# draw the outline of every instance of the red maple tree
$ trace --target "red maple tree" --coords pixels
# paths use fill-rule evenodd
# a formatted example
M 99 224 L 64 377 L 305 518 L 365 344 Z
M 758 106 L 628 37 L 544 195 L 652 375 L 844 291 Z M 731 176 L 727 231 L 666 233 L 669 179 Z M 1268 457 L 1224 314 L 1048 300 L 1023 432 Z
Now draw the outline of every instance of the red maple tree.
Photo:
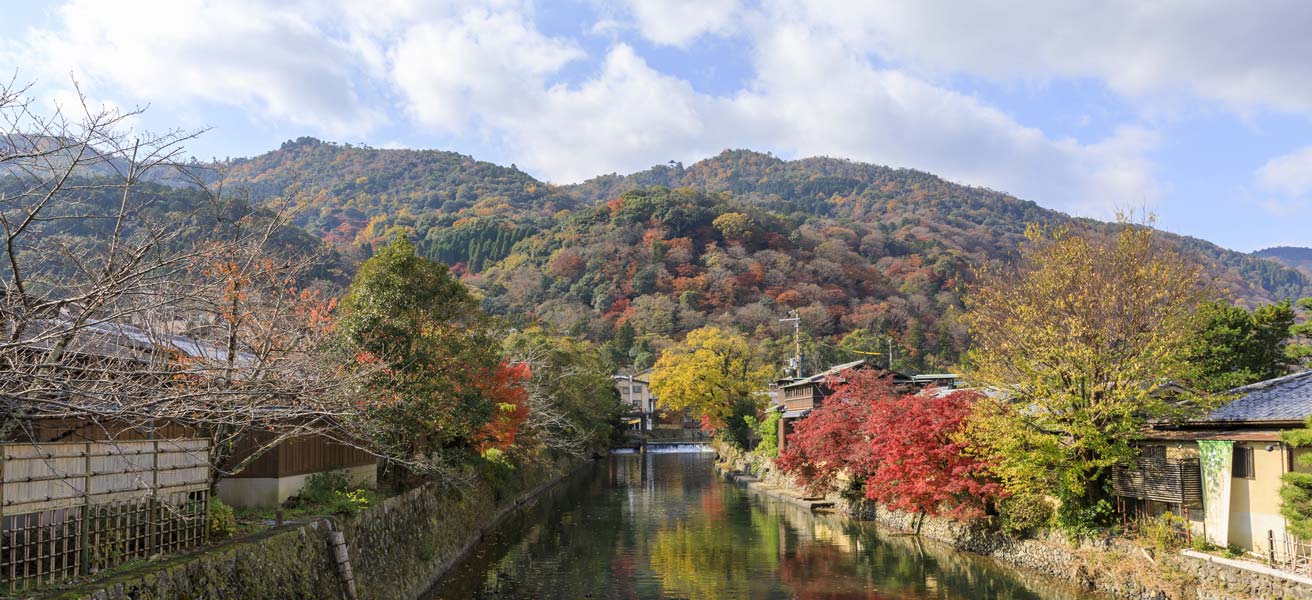
M 528 401 L 528 392 L 525 385 L 531 375 L 529 363 L 509 364 L 503 361 L 489 377 L 482 378 L 481 393 L 492 402 L 494 413 L 491 419 L 479 429 L 475 450 L 482 452 L 489 449 L 505 450 L 513 445 L 519 429 L 527 418 L 529 410 Z
M 1002 486 L 987 476 L 985 464 L 965 454 L 964 445 L 954 439 L 978 396 L 976 392 L 964 391 L 898 394 L 887 377 L 870 370 L 844 373 L 842 379 L 831 382 L 835 392 L 796 426 L 778 463 L 781 469 L 792 474 L 813 493 L 831 489 L 840 472 L 864 484 L 864 496 L 888 508 L 932 515 L 946 514 L 959 518 L 972 518 L 982 515 L 987 503 L 1003 494 Z

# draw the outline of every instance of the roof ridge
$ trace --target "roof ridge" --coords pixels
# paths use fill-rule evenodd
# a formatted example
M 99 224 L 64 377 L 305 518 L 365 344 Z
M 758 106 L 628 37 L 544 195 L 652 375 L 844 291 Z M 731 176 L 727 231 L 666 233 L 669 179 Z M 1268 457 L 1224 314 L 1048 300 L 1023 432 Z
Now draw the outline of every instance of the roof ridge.
M 1271 386 L 1280 384 L 1290 380 L 1312 375 L 1312 370 L 1306 370 L 1277 377 L 1256 382 L 1228 390 L 1223 394 L 1228 394 L 1246 391 L 1264 389 Z

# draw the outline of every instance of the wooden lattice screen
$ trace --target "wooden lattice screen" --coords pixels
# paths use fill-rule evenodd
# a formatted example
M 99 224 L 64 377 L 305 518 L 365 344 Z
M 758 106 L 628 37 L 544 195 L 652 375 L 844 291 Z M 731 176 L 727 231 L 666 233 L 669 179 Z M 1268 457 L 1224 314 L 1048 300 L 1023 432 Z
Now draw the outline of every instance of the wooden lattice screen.
M 1114 494 L 1120 497 L 1163 502 L 1198 510 L 1202 510 L 1202 490 L 1200 462 L 1196 459 L 1141 459 L 1136 467 L 1114 466 L 1112 474 L 1112 485 Z
M 93 573 L 127 562 L 204 543 L 208 531 L 207 510 L 210 471 L 208 465 L 209 442 L 205 439 L 175 439 L 171 440 L 70 443 L 22 443 L 0 444 L 0 590 L 10 593 L 37 589 L 70 578 Z

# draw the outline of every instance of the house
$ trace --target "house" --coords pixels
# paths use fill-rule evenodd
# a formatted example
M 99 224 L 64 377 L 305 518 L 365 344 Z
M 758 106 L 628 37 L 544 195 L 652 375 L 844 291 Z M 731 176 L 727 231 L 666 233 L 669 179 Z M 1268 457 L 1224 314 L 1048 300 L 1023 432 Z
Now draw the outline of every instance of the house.
M 242 436 L 238 441 L 228 464 L 235 464 L 260 449 L 265 451 L 245 465 L 241 470 L 218 481 L 215 487 L 217 496 L 230 506 L 245 507 L 277 506 L 299 492 L 312 475 L 329 471 L 342 471 L 353 486 L 372 487 L 377 481 L 377 457 L 352 445 L 346 444 L 317 433 L 277 440 L 276 434 L 268 431 L 253 431 Z
M 1280 513 L 1282 474 L 1292 471 L 1312 472 L 1312 468 L 1298 463 L 1297 458 L 1312 449 L 1290 447 L 1281 441 L 1281 432 L 1302 427 L 1312 412 L 1312 370 L 1239 387 L 1224 394 L 1234 398 L 1201 419 L 1178 425 L 1153 427 L 1145 436 L 1138 465 L 1118 467 L 1113 474 L 1113 487 L 1123 514 L 1158 514 L 1169 511 L 1187 517 L 1194 532 L 1204 535 L 1209 542 L 1222 546 L 1238 546 L 1264 556 L 1280 558 L 1285 542 L 1285 521 Z
M 654 426 L 656 407 L 656 397 L 652 394 L 650 386 L 650 368 L 634 373 L 621 372 L 612 377 L 620 394 L 622 405 L 626 407 L 626 420 L 632 429 L 640 431 L 650 431 Z
M 371 454 L 313 432 L 287 437 L 259 425 L 248 425 L 245 432 L 238 429 L 232 452 L 222 459 L 217 451 L 206 458 L 222 477 L 215 487 L 218 498 L 233 506 L 273 506 L 298 492 L 311 473 L 342 469 L 356 485 L 372 486 L 376 480 L 376 458 Z M 154 389 L 173 384 L 168 371 L 151 365 L 166 365 L 176 360 L 224 362 L 229 354 L 221 348 L 183 335 L 149 330 L 109 319 L 76 325 L 64 314 L 52 314 L 27 323 L 32 341 L 24 347 L 37 359 L 51 350 L 57 337 L 44 332 L 75 332 L 65 351 L 73 375 L 86 368 L 113 378 L 102 384 Z M 150 419 L 149 415 L 133 414 L 130 420 L 113 418 L 113 407 L 107 407 L 101 419 L 78 418 L 43 408 L 40 396 L 9 397 L 0 393 L 0 405 L 15 413 L 20 406 L 29 416 L 0 441 L 23 441 L 37 444 L 124 441 L 156 441 L 205 438 L 221 449 L 224 445 L 214 426 L 185 417 Z M 260 420 L 281 430 L 295 430 L 304 423 L 304 413 L 298 411 L 291 416 L 274 406 Z M 255 358 L 241 351 L 235 355 L 236 364 L 248 364 Z M 228 475 L 238 465 L 243 469 Z
M 859 370 L 869 368 L 878 368 L 863 359 L 833 366 L 822 372 L 806 377 L 793 379 L 779 385 L 779 409 L 782 413 L 779 423 L 778 443 L 780 453 L 785 449 L 787 436 L 792 433 L 796 422 L 806 417 L 815 408 L 833 391 L 828 384 L 842 381 L 842 374 L 850 370 Z M 894 371 L 892 375 L 894 384 L 900 387 L 908 387 L 914 385 L 911 377 Z

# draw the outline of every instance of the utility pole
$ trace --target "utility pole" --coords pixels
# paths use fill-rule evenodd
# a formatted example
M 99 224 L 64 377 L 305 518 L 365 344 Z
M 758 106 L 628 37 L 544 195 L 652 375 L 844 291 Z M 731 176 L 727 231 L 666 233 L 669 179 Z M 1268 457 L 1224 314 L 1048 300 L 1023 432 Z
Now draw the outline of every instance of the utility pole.
M 798 311 L 792 309 L 789 313 L 790 317 L 779 319 L 780 322 L 792 322 L 794 326 L 795 356 L 792 360 L 792 366 L 796 377 L 800 379 L 803 375 L 802 355 L 800 348 L 800 317 Z

